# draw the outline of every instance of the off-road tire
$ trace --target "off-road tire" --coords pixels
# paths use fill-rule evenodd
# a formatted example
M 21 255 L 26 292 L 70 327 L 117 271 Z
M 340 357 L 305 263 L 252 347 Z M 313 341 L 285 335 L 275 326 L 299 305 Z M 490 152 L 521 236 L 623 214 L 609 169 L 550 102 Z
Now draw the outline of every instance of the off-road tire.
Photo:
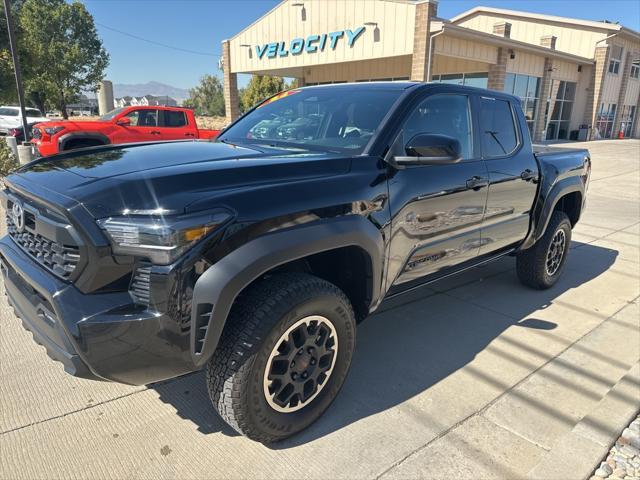
M 214 407 L 225 421 L 238 432 L 254 440 L 264 443 L 270 443 L 282 440 L 304 429 L 320 417 L 337 395 L 346 377 L 354 351 L 356 322 L 351 304 L 345 294 L 333 284 L 306 273 L 283 273 L 270 276 L 248 287 L 235 302 L 218 345 L 206 368 L 206 378 L 209 395 Z M 329 319 L 334 326 L 339 345 L 333 369 L 322 389 L 299 411 L 281 413 L 270 406 L 263 390 L 265 370 L 271 353 L 277 342 L 289 327 L 301 319 L 312 315 L 320 315 Z
M 516 258 L 516 269 L 519 280 L 525 285 L 537 289 L 547 289 L 553 286 L 557 281 L 563 272 L 568 254 L 571 240 L 571 224 L 566 214 L 560 211 L 554 211 L 550 219 L 544 234 L 535 245 L 530 248 L 519 253 Z M 552 242 L 561 229 L 564 233 L 564 250 L 559 265 L 553 274 L 550 275 L 547 268 L 547 257 Z

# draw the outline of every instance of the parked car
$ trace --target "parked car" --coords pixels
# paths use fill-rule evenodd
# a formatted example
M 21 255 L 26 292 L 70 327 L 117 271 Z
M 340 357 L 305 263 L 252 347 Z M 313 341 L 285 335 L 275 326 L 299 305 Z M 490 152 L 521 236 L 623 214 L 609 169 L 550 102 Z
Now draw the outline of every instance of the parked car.
M 591 167 L 587 149 L 533 149 L 519 99 L 503 93 L 454 85 L 390 82 L 349 84 L 301 88 L 261 104 L 228 127 L 215 142 L 184 142 L 104 147 L 37 160 L 9 176 L 1 198 L 7 213 L 8 235 L 0 240 L 0 257 L 8 299 L 38 343 L 72 375 L 142 385 L 205 368 L 207 388 L 216 411 L 238 432 L 264 443 L 282 440 L 306 428 L 328 408 L 345 381 L 355 347 L 356 325 L 377 309 L 384 299 L 511 254 L 520 281 L 536 289 L 548 289 L 558 281 L 566 265 L 572 231 L 584 208 Z M 424 351 L 424 365 L 439 361 Z
M 65 151 L 102 145 L 182 139 L 210 139 L 216 137 L 219 130 L 198 129 L 193 111 L 185 108 L 157 106 L 145 107 L 141 105 L 114 109 L 96 121 L 72 121 L 68 120 L 50 121 L 45 125 L 39 125 L 34 128 L 33 135 L 38 153 L 42 156 L 49 156 Z
M 31 139 L 31 134 L 33 127 L 36 123 L 41 123 L 39 122 L 32 122 L 27 124 L 27 135 L 25 139 L 24 130 L 21 124 L 19 127 L 11 128 L 7 131 L 6 136 L 11 136 L 15 137 L 18 144 Z
M 22 119 L 19 106 L 0 106 L 0 134 L 6 135 L 9 130 L 15 128 L 22 126 Z M 30 124 L 34 124 L 40 122 L 47 122 L 50 120 L 42 114 L 39 109 L 31 108 L 26 108 L 27 122 Z

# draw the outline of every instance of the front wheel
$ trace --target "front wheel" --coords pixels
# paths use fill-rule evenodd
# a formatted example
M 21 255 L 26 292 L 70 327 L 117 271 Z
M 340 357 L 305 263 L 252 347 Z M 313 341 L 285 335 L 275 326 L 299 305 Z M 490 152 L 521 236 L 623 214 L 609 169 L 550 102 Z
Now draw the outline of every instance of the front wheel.
M 238 432 L 257 441 L 268 443 L 284 439 L 304 429 L 318 418 L 335 398 L 347 375 L 355 346 L 355 318 L 349 301 L 342 291 L 332 284 L 314 276 L 302 273 L 285 273 L 274 275 L 258 282 L 241 294 L 233 308 L 219 345 L 207 366 L 207 385 L 212 403 L 223 419 Z
M 533 247 L 519 253 L 516 258 L 516 266 L 518 277 L 523 284 L 538 289 L 546 289 L 552 287 L 558 280 L 564 268 L 571 241 L 571 224 L 566 214 L 560 211 L 555 211 L 552 215 L 546 230 L 544 234 Z

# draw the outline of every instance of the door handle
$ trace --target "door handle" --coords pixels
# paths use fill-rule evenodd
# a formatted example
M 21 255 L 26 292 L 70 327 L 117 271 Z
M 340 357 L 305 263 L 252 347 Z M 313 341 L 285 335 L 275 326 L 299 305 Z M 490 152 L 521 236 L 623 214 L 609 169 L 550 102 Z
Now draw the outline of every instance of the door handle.
M 489 185 L 488 179 L 478 176 L 474 176 L 466 181 L 466 185 L 468 189 L 478 190 L 483 187 L 485 187 Z
M 535 172 L 530 169 L 527 169 L 522 172 L 521 173 L 520 177 L 525 181 L 530 181 L 536 179 L 537 179 L 537 173 Z
M 185 136 L 194 137 L 195 137 L 195 134 L 193 133 L 185 133 Z
M 159 135 L 162 133 L 159 131 L 151 131 L 150 133 L 153 135 Z

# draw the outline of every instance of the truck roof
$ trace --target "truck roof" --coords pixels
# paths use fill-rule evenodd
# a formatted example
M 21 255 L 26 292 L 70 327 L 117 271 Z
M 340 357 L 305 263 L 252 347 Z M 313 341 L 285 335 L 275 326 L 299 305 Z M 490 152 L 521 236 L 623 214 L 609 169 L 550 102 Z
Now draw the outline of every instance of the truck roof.
M 451 92 L 470 93 L 484 95 L 494 98 L 498 97 L 507 99 L 520 101 L 518 97 L 500 91 L 468 86 L 434 82 L 400 81 L 374 81 L 370 82 L 356 82 L 307 86 L 294 89 L 292 90 L 305 89 L 348 89 L 356 87 L 360 89 L 377 90 L 406 90 L 414 88 L 421 88 L 426 89 L 446 86 L 445 88 Z

